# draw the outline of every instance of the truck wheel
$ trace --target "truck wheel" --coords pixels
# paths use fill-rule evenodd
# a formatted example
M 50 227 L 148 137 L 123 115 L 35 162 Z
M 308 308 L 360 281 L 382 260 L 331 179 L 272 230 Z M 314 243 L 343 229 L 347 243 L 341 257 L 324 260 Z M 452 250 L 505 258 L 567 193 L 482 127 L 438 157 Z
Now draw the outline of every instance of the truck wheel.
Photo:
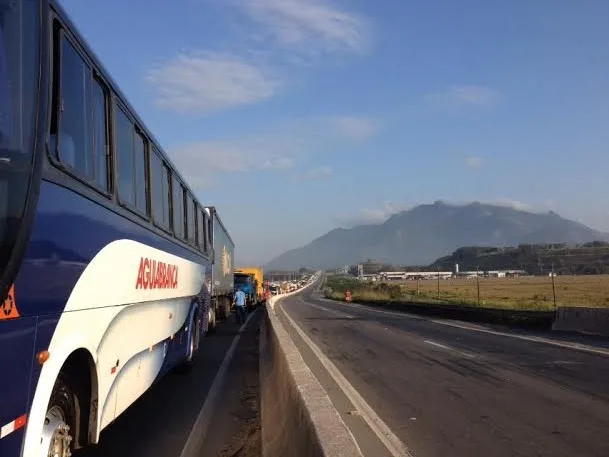
M 230 318 L 231 312 L 231 300 L 227 298 L 225 298 L 224 303 L 225 314 L 225 318 L 228 320 Z
M 218 314 L 220 319 L 225 320 L 229 317 L 228 316 L 226 305 L 226 300 L 224 297 L 220 297 L 218 301 Z
M 70 457 L 74 449 L 73 436 L 73 432 L 75 424 L 76 412 L 76 400 L 74 392 L 67 377 L 62 372 L 58 378 L 53 389 L 45 417 L 41 440 L 42 449 L 49 455 L 61 457 Z
M 216 305 L 217 304 L 213 303 L 212 304 L 209 308 L 208 323 L 208 333 L 214 333 L 216 329 Z

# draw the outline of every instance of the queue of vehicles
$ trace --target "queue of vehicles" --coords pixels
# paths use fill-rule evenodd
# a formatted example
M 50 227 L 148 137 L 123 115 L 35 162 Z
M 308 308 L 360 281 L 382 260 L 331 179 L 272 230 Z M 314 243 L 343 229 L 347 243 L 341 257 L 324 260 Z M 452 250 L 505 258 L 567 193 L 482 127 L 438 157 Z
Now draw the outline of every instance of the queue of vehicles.
M 285 293 L 289 293 L 297 290 L 305 286 L 310 280 L 312 276 L 304 276 L 302 279 L 289 281 L 273 282 L 268 283 L 268 288 L 270 295 L 277 295 Z
M 0 379 L 0 457 L 69 457 L 74 450 L 99 442 L 101 432 L 164 375 L 175 370 L 190 370 L 204 336 L 215 328 L 217 321 L 230 316 L 234 286 L 234 243 L 213 206 L 204 206 L 119 88 L 57 0 L 0 0 L 0 366 L 4 375 Z M 265 294 L 261 268 L 240 272 L 252 286 L 250 305 L 258 303 Z

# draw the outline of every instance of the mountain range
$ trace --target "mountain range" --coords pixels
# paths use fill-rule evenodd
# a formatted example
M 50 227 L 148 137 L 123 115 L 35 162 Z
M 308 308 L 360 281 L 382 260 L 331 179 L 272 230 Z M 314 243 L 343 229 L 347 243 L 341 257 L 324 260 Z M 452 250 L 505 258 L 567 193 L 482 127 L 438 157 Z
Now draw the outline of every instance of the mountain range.
M 394 214 L 381 224 L 359 225 L 349 229 L 337 228 L 314 240 L 305 246 L 285 252 L 268 263 L 264 268 L 272 270 L 278 269 L 293 270 L 303 267 L 324 269 L 359 263 L 369 259 L 396 265 L 427 265 L 463 246 L 513 246 L 526 243 L 559 243 L 576 244 L 594 241 L 609 241 L 609 234 L 595 230 L 580 223 L 562 217 L 554 212 L 540 213 L 529 212 L 509 207 L 475 202 L 464 205 L 453 205 L 438 201 L 432 204 L 425 204 Z

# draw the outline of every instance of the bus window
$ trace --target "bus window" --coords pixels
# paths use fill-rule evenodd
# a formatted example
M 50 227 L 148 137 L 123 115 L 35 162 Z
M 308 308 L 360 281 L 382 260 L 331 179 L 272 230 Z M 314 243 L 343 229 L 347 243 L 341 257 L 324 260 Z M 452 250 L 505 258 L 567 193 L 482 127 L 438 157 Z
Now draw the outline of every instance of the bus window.
M 180 185 L 180 193 L 182 202 L 183 214 L 183 220 L 182 237 L 184 240 L 188 240 L 188 227 L 187 223 L 188 213 L 187 209 L 188 207 L 188 195 L 186 190 L 182 183 Z
M 171 172 L 167 165 L 164 163 L 162 168 L 163 174 L 163 181 L 165 201 L 166 202 L 165 215 L 164 217 L 167 223 L 167 228 L 173 229 L 173 209 L 172 203 Z
M 193 199 L 190 195 L 187 196 L 188 212 L 187 226 L 188 228 L 188 240 L 191 245 L 195 245 L 195 228 L 196 208 L 196 204 Z
M 115 128 L 116 134 L 116 149 L 118 157 L 118 183 L 119 197 L 122 203 L 128 204 L 134 207 L 136 203 L 134 183 L 135 183 L 134 160 L 134 129 L 132 123 L 120 107 L 117 107 L 116 112 Z
M 136 201 L 136 206 L 139 211 L 146 215 L 149 214 L 147 197 L 148 191 L 147 154 L 146 141 L 144 137 L 135 131 L 134 142 L 135 148 L 134 152 L 135 164 L 135 179 Z
M 87 112 L 87 100 L 90 89 L 91 74 L 89 69 L 78 53 L 65 37 L 61 42 L 60 97 L 59 142 L 57 146 L 59 159 L 65 165 L 86 176 L 92 176 L 92 164 L 88 157 L 88 151 L 90 151 L 90 138 L 88 134 L 88 121 L 90 117 Z
M 93 160 L 91 161 L 94 165 L 95 171 L 95 181 L 98 186 L 105 190 L 109 189 L 108 169 L 109 153 L 108 137 L 107 118 L 107 94 L 105 89 L 101 82 L 97 79 L 93 77 L 91 90 L 92 102 L 92 127 L 93 149 Z
M 207 216 L 208 231 L 207 229 L 208 247 L 210 253 L 214 245 L 213 244 L 212 235 L 213 231 L 212 220 L 211 216 Z
M 195 231 L 194 236 L 194 245 L 197 249 L 198 248 L 199 242 L 199 235 L 198 228 L 200 223 L 199 220 L 199 209 L 197 205 L 196 201 L 193 200 L 194 216 L 193 214 L 195 224 L 194 231 Z
M 182 187 L 178 179 L 174 175 L 172 184 L 173 190 L 173 197 L 174 233 L 177 238 L 182 239 L 184 236 L 184 201 Z
M 208 240 L 207 233 L 207 216 L 208 218 L 206 211 L 208 210 L 206 210 L 202 213 L 203 231 L 203 239 L 201 243 L 201 247 L 202 247 L 204 253 L 208 253 L 208 249 L 207 238 Z
M 7 54 L 4 42 L 4 38 L 5 32 L 1 22 L 0 25 L 0 149 L 10 149 L 12 141 L 12 128 L 13 120 L 11 103 L 13 98 L 11 95 L 8 70 Z
M 19 2 L 0 0 L 0 292 L 8 290 L 3 282 L 10 269 L 6 268 L 13 252 L 14 244 L 20 232 L 31 176 L 30 169 L 34 155 L 35 120 L 38 106 L 37 100 L 38 94 L 40 7 L 39 2 Z
M 200 250 L 204 252 L 205 251 L 204 226 L 204 218 L 202 213 L 200 209 L 198 210 L 197 211 L 197 234 L 198 232 L 197 244 Z
M 169 198 L 169 194 L 168 171 L 166 166 L 163 162 L 158 151 L 154 147 L 151 155 L 150 153 L 151 169 L 151 185 L 152 191 L 151 193 L 153 218 L 156 224 L 166 229 L 170 229 Z

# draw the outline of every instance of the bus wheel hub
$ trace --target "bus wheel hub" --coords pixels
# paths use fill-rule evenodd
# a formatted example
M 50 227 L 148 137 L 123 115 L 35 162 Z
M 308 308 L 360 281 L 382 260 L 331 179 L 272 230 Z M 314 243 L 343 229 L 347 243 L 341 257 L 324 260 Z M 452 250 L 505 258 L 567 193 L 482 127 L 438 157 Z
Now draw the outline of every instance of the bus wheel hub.
M 63 411 L 57 406 L 50 409 L 47 413 L 43 430 L 41 442 L 43 449 L 48 449 L 47 457 L 71 457 L 70 445 L 72 438 L 69 433 L 70 427 L 65 423 Z

